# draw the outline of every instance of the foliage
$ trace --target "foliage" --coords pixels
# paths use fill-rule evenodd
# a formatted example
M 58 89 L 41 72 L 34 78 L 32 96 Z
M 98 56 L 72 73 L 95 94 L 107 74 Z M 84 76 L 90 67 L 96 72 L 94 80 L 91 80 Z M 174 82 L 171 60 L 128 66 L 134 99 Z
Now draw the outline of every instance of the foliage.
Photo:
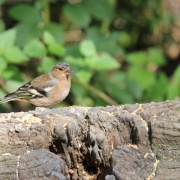
M 79 2 L 72 0 L 68 2 L 44 0 L 45 1 L 37 1 L 33 4 L 16 3 L 3 10 L 8 12 L 10 21 L 14 21 L 9 28 L 5 29 L 7 20 L 0 21 L 0 81 L 1 85 L 0 94 L 1 99 L 6 93 L 10 93 L 24 83 L 30 80 L 39 74 L 49 71 L 56 62 L 63 61 L 69 62 L 73 71 L 73 80 L 71 92 L 67 102 L 76 105 L 92 106 L 112 104 L 119 104 L 154 101 L 162 101 L 168 99 L 174 99 L 180 95 L 180 65 L 173 69 L 169 76 L 163 69 L 167 64 L 170 58 L 165 52 L 165 44 L 175 43 L 170 37 L 173 20 L 172 16 L 164 9 L 161 1 L 145 1 L 141 0 L 128 2 L 124 1 L 108 0 L 84 0 Z M 7 104 L 2 108 L 9 108 Z M 166 26 L 166 31 L 162 28 Z M 5 4 L 4 0 L 1 4 Z

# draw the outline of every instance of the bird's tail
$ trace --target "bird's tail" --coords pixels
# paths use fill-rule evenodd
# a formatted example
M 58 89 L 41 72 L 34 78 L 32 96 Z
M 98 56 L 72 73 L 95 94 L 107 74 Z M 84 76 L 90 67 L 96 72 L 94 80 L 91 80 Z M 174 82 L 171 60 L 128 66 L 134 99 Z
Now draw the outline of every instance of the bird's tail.
M 13 101 L 17 99 L 17 95 L 13 93 L 6 95 L 1 101 L 0 99 L 0 104 L 7 103 L 5 102 Z

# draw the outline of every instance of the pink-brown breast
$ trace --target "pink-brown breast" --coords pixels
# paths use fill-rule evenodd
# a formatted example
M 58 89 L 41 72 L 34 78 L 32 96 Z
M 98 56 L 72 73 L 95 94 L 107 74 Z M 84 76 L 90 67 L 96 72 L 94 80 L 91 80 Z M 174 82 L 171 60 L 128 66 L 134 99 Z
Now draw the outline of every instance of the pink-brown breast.
M 66 98 L 69 93 L 71 85 L 71 81 L 70 77 L 66 78 L 56 81 L 58 82 L 54 85 L 54 86 L 48 94 L 47 92 L 47 98 L 45 95 L 45 97 L 33 99 L 32 99 L 28 101 L 36 106 L 42 106 L 40 107 L 49 106 L 55 104 L 56 104 L 62 101 Z

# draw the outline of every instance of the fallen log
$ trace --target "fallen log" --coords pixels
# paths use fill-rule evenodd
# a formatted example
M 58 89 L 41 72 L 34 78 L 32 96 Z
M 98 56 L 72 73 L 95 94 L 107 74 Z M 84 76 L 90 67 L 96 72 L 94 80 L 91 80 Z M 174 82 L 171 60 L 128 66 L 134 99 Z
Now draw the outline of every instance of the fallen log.
M 104 179 L 108 180 L 119 179 L 135 180 L 144 179 L 179 179 L 180 175 L 180 101 L 164 101 L 166 102 L 130 105 L 99 107 L 81 107 L 75 106 L 64 108 L 53 109 L 43 108 L 38 108 L 34 111 L 13 113 L 5 113 L 0 114 L 0 179 L 65 179 Z

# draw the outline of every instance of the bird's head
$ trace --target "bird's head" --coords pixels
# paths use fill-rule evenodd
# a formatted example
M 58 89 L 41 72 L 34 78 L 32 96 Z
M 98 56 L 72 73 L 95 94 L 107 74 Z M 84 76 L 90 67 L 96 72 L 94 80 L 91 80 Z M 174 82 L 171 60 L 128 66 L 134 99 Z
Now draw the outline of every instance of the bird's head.
M 72 71 L 71 72 L 70 65 L 68 63 L 64 62 L 59 62 L 61 63 L 58 63 L 53 67 L 52 72 L 54 77 L 59 78 L 64 77 L 62 76 L 67 76 L 71 75 Z

